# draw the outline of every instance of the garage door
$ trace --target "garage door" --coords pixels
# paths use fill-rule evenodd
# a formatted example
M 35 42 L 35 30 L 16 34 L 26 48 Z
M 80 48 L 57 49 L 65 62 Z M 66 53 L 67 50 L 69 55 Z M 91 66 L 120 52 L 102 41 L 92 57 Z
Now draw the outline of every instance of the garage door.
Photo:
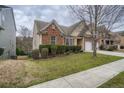
M 85 50 L 87 51 L 91 51 L 92 49 L 92 42 L 88 41 L 86 41 L 85 44 Z

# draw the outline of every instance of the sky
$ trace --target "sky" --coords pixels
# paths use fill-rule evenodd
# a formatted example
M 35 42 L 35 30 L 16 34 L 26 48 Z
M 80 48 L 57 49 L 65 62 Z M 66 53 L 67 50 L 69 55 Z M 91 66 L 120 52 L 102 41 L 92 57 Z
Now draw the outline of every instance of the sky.
M 25 26 L 29 28 L 31 31 L 33 28 L 33 23 L 35 19 L 44 21 L 48 22 L 54 19 L 60 24 L 63 25 L 68 26 L 73 24 L 77 22 L 78 20 L 70 15 L 70 13 L 67 7 L 68 6 L 61 6 L 63 5 L 59 6 L 51 5 L 52 6 L 48 5 L 50 6 L 44 5 L 39 5 L 41 6 L 37 5 L 16 5 L 12 6 L 9 7 L 12 7 L 14 11 L 14 15 L 16 23 L 17 30 L 19 30 L 20 26 L 21 25 Z
M 14 11 L 14 15 L 16 23 L 16 27 L 18 31 L 20 29 L 20 25 L 23 26 L 29 27 L 27 28 L 32 31 L 34 22 L 35 19 L 44 21 L 49 22 L 54 19 L 59 23 L 57 24 L 68 26 L 73 24 L 79 21 L 79 20 L 72 15 L 71 14 L 71 13 L 67 7 L 68 6 L 60 5 L 10 5 L 10 7 L 12 7 Z M 124 30 L 123 26 L 119 28 L 114 30 L 113 32 L 118 31 L 124 31 Z

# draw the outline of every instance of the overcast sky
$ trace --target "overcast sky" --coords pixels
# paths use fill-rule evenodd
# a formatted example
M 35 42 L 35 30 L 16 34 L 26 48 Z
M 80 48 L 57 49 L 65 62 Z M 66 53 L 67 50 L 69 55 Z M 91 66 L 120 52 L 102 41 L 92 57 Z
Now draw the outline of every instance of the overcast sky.
M 31 31 L 33 28 L 33 24 L 35 19 L 36 19 L 49 22 L 50 21 L 54 19 L 59 23 L 59 24 L 64 25 L 66 26 L 71 25 L 77 22 L 78 20 L 71 15 L 68 8 L 67 7 L 67 6 L 58 5 L 60 6 L 52 5 L 17 5 L 11 6 L 13 5 L 9 6 L 12 7 L 14 11 L 15 18 L 17 30 L 19 30 L 20 25 L 22 25 L 28 27 Z M 123 26 L 119 28 L 114 31 L 122 31 L 124 30 Z
M 23 25 L 27 27 L 32 30 L 33 26 L 34 19 L 38 19 L 44 21 L 48 21 L 48 22 L 54 19 L 60 24 L 63 25 L 70 25 L 75 23 L 76 21 L 77 23 L 77 19 L 73 17 L 70 16 L 70 12 L 68 10 L 66 6 L 52 6 L 48 5 L 50 6 L 43 5 L 39 6 L 37 5 L 33 5 L 23 6 L 18 5 L 16 6 L 9 6 L 13 8 L 14 12 L 15 18 L 17 29 L 18 30 L 20 25 Z

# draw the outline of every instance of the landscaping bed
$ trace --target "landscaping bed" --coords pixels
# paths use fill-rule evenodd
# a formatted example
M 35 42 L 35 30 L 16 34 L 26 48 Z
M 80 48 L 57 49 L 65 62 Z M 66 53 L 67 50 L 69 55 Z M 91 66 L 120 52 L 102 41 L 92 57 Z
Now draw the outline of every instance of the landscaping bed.
M 121 57 L 111 56 L 98 54 L 96 58 L 94 58 L 92 57 L 92 53 L 81 53 L 73 54 L 72 52 L 72 54 L 64 56 L 59 57 L 55 57 L 46 59 L 33 60 L 35 59 L 21 60 L 10 60 L 2 62 L 0 62 L 0 76 L 1 74 L 0 81 L 0 87 L 28 87 L 32 85 L 33 85 L 47 81 L 58 78 L 71 74 L 85 70 L 98 66 L 112 62 L 123 58 Z
M 124 88 L 124 72 L 122 72 L 110 80 L 98 87 L 101 88 Z

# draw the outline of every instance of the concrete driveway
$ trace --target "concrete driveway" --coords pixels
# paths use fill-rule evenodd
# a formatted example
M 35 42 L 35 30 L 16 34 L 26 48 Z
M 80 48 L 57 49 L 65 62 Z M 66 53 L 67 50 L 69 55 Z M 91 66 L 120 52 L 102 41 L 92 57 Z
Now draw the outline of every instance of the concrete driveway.
M 100 66 L 84 71 L 70 75 L 60 78 L 53 80 L 47 82 L 32 86 L 29 88 L 95 88 L 106 82 L 121 72 L 124 71 L 124 59 L 116 61 L 115 61 L 111 63 L 110 63 Z M 119 56 L 124 57 L 124 53 L 115 52 L 105 51 L 98 51 L 98 53 L 109 55 Z
M 120 52 L 107 51 L 104 51 L 98 50 L 97 53 L 105 54 L 106 55 L 110 55 L 117 56 L 124 57 L 124 53 Z
M 124 57 L 124 53 L 120 52 L 107 51 L 97 50 L 97 53 L 108 55 L 117 56 Z M 92 51 L 84 51 L 87 52 L 94 52 Z

